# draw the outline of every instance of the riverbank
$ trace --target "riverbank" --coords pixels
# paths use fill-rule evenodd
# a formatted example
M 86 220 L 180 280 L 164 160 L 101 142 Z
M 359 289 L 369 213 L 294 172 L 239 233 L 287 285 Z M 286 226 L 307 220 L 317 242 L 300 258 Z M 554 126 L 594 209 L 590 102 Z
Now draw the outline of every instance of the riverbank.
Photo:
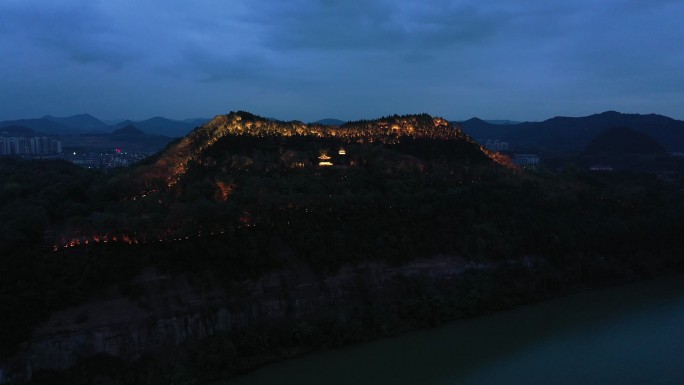
M 245 373 L 266 364 L 308 353 L 325 351 L 362 342 L 442 325 L 447 322 L 499 311 L 604 286 L 615 285 L 656 276 L 681 268 L 678 258 L 633 259 L 634 263 L 616 268 L 609 260 L 594 258 L 577 259 L 562 269 L 555 268 L 542 259 L 529 259 L 521 262 L 492 266 L 468 263 L 463 258 L 441 258 L 393 267 L 382 264 L 365 265 L 341 270 L 338 274 L 323 279 L 314 275 L 304 279 L 303 272 L 268 276 L 242 287 L 234 286 L 221 297 L 213 288 L 194 299 L 202 307 L 188 308 L 190 287 L 159 277 L 145 277 L 144 292 L 157 293 L 153 302 L 146 303 L 151 312 L 139 313 L 142 318 L 103 329 L 84 321 L 79 327 L 80 333 L 52 334 L 32 350 L 46 357 L 46 363 L 56 362 L 47 353 L 53 351 L 60 360 L 68 356 L 53 349 L 61 347 L 71 353 L 75 342 L 87 347 L 89 343 L 80 337 L 101 340 L 116 354 L 92 354 L 63 369 L 33 371 L 33 382 L 44 384 L 70 384 L 76 381 L 94 382 L 160 384 L 189 384 L 204 383 Z M 87 306 L 67 312 L 65 320 L 88 310 Z M 162 310 L 179 298 L 178 309 L 185 308 L 184 314 L 172 309 Z M 30 356 L 33 369 L 38 369 L 36 355 Z M 215 287 L 215 282 L 207 281 L 204 286 Z M 152 300 L 148 295 L 139 299 Z M 153 345 L 158 340 L 164 345 Z
M 684 317 L 684 282 L 680 275 L 585 292 L 504 311 L 448 323 L 441 327 L 413 332 L 399 336 L 312 354 L 266 366 L 251 373 L 216 383 L 212 385 L 256 385 L 278 383 L 315 384 L 373 384 L 382 383 L 405 384 L 451 384 L 474 385 L 503 383 L 516 385 L 557 384 L 642 384 L 646 383 L 675 384 L 684 377 L 684 360 L 679 343 L 684 337 L 681 321 Z

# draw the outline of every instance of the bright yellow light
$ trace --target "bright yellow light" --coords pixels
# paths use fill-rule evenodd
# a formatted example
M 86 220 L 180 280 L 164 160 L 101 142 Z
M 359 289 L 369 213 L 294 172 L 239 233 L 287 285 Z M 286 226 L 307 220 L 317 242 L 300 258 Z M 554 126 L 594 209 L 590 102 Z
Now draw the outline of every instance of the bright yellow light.
M 319 166 L 327 167 L 332 166 L 333 166 L 333 163 L 328 161 L 321 161 L 320 163 L 319 161 Z

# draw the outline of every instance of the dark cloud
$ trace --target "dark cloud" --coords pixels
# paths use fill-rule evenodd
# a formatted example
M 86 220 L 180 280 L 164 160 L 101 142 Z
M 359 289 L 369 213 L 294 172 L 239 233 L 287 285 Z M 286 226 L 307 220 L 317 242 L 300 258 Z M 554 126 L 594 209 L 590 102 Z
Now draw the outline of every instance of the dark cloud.
M 591 113 L 602 110 L 628 108 L 630 112 L 659 112 L 684 118 L 675 106 L 684 102 L 682 78 L 684 29 L 678 15 L 684 14 L 684 3 L 678 0 L 617 0 L 593 1 L 493 0 L 488 2 L 469 0 L 293 0 L 285 2 L 258 0 L 194 0 L 119 0 L 115 1 L 51 0 L 1 0 L 0 11 L 0 86 L 22 97 L 2 99 L 4 118 L 12 118 L 15 111 L 34 111 L 32 115 L 90 112 L 120 110 L 116 117 L 148 108 L 161 115 L 167 102 L 169 114 L 208 115 L 225 112 L 206 109 L 233 103 L 272 117 L 277 114 L 307 120 L 325 115 L 343 118 L 370 117 L 376 114 L 426 111 L 455 118 L 475 115 L 516 119 L 540 119 L 556 114 Z M 145 100 L 130 101 L 131 89 L 145 96 Z M 91 93 L 87 100 L 69 87 Z M 195 99 L 207 96 L 211 103 Z M 64 112 L 50 108 L 57 104 Z
M 257 32 L 263 45 L 276 50 L 346 50 L 357 51 L 362 50 L 391 49 L 404 43 L 406 36 L 401 26 L 395 22 L 395 9 L 389 5 L 378 1 L 351 0 L 347 1 L 296 0 L 289 2 L 283 2 L 273 6 L 255 8 L 253 17 L 256 23 L 260 23 L 260 31 Z
M 194 46 L 188 46 L 183 51 L 183 62 L 186 67 L 196 73 L 197 80 L 210 83 L 220 81 L 234 81 L 249 82 L 262 80 L 270 74 L 277 71 L 277 67 L 267 60 L 263 56 L 257 55 L 247 52 L 237 52 L 226 54 L 216 50 L 209 50 Z
M 46 50 L 51 50 L 81 64 L 99 63 L 113 68 L 117 68 L 137 55 L 131 48 L 120 40 L 122 32 L 114 22 L 99 11 L 94 2 L 81 2 L 49 4 L 27 0 L 26 2 L 11 2 L 0 6 L 0 25 L 4 25 L 5 32 L 16 39 L 23 39 L 28 44 L 33 44 Z
M 494 36 L 511 17 L 505 10 L 479 8 L 472 5 L 448 4 L 423 4 L 419 6 L 405 6 L 402 2 L 368 1 L 332 1 L 301 0 L 284 3 L 280 6 L 257 10 L 262 23 L 261 42 L 266 46 L 276 50 L 295 51 L 304 50 L 317 51 L 346 51 L 401 52 L 432 49 L 443 49 L 464 44 L 481 44 L 489 37 Z

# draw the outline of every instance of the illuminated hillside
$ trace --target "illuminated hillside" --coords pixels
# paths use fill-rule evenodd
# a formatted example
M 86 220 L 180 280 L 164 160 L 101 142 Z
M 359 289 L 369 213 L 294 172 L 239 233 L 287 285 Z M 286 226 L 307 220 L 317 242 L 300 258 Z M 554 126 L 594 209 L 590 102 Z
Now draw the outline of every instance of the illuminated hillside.
M 318 196 L 316 192 L 298 195 L 293 189 L 304 179 L 311 185 L 320 184 L 328 171 L 339 174 L 339 178 L 332 176 L 325 188 L 334 191 L 352 190 L 359 187 L 353 183 L 370 177 L 377 183 L 418 177 L 451 186 L 478 183 L 485 173 L 511 166 L 507 157 L 487 150 L 445 120 L 427 115 L 392 116 L 376 120 L 351 122 L 339 127 L 269 120 L 244 112 L 234 112 L 227 115 L 221 115 L 174 143 L 148 161 L 115 175 L 102 188 L 108 198 L 119 203 L 116 212 L 129 211 L 128 216 L 114 215 L 116 226 L 109 226 L 103 215 L 94 215 L 59 230 L 53 249 L 93 243 L 118 243 L 133 244 L 185 239 L 199 235 L 200 228 L 219 234 L 234 221 L 270 223 L 271 219 L 256 218 L 255 213 L 264 211 L 253 207 L 251 185 L 260 180 L 278 180 L 282 187 L 262 186 L 255 190 L 267 196 L 283 196 L 278 208 L 284 210 L 320 203 L 332 194 Z M 182 213 L 183 206 L 200 201 L 217 206 L 212 212 L 219 212 L 227 207 L 234 207 L 233 212 L 218 219 L 198 220 L 193 212 Z
M 244 137 L 294 137 L 332 139 L 342 144 L 348 143 L 397 145 L 403 138 L 442 141 L 462 141 L 479 147 L 480 151 L 495 162 L 503 165 L 510 166 L 507 158 L 491 152 L 478 145 L 458 127 L 453 126 L 446 120 L 425 114 L 400 116 L 396 115 L 375 120 L 350 122 L 341 126 L 324 126 L 317 124 L 307 124 L 297 121 L 285 122 L 267 119 L 245 112 L 240 111 L 218 116 L 204 126 L 198 128 L 180 141 L 166 149 L 147 172 L 147 176 L 153 178 L 163 178 L 170 187 L 186 172 L 188 163 L 198 159 L 202 153 L 221 139 L 229 136 Z

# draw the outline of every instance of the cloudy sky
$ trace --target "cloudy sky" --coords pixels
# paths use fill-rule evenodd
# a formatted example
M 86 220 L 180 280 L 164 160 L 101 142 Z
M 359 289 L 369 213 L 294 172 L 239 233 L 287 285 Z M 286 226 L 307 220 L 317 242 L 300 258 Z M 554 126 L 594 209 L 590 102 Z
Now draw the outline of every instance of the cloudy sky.
M 490 119 L 541 120 L 557 115 L 580 116 L 608 110 L 635 113 L 658 113 L 684 120 L 684 0 L 488 0 L 269 0 L 0 0 L 0 119 L 90 113 L 102 119 L 165 117 L 178 118 L 207 117 L 240 109 L 271 117 L 309 121 L 329 117 L 344 119 L 371 118 L 389 114 L 426 112 L 453 120 L 477 116 Z

